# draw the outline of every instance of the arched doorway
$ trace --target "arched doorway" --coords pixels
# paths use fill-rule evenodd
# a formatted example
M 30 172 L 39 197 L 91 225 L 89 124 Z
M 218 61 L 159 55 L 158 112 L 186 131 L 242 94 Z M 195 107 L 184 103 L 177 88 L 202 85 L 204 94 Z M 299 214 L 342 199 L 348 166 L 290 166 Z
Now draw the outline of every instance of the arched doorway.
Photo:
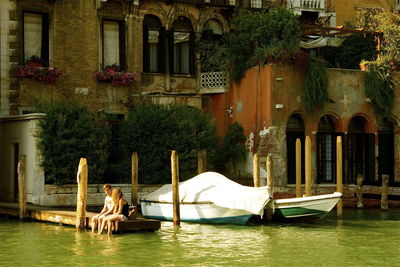
M 333 119 L 330 116 L 326 115 L 320 118 L 318 126 L 317 139 L 317 183 L 336 183 L 336 138 L 339 134 L 335 132 L 335 124 Z
M 394 149 L 395 145 L 394 140 L 394 126 L 389 118 L 383 118 L 379 124 L 378 141 L 379 146 L 378 161 L 378 180 L 380 184 L 382 175 L 383 174 L 389 174 L 389 183 L 393 185 L 394 179 Z
M 304 149 L 305 133 L 305 129 L 304 122 L 300 116 L 294 113 L 288 120 L 286 128 L 286 133 L 287 155 L 287 166 L 288 184 L 295 184 L 296 180 L 296 141 L 298 137 L 301 140 L 302 162 L 302 183 L 304 180 Z
M 375 181 L 375 134 L 366 134 L 366 120 L 361 116 L 356 116 L 351 119 L 349 126 L 348 139 L 348 155 L 347 162 L 348 166 L 347 171 L 347 175 L 344 183 L 352 184 L 356 183 L 357 176 L 361 174 L 364 178 L 364 184 L 373 184 Z

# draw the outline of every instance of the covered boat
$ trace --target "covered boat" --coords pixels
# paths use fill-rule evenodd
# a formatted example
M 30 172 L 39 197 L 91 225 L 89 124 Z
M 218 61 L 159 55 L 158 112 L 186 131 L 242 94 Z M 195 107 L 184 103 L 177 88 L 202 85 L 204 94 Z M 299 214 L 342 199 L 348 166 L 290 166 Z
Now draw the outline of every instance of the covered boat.
M 262 215 L 265 207 L 271 200 L 268 186 L 255 188 L 241 185 L 218 173 L 212 172 L 205 172 L 179 184 L 180 213 L 181 221 L 218 223 L 225 223 L 244 224 L 254 215 Z M 171 183 L 163 186 L 159 189 L 145 196 L 140 200 L 141 204 L 142 213 L 144 217 L 163 220 L 173 220 L 172 189 Z

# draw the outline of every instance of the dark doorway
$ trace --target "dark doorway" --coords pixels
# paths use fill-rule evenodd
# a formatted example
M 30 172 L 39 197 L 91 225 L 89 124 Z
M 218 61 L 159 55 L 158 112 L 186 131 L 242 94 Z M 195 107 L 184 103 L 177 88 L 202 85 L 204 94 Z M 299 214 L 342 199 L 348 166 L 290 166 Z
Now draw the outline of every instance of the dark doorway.
M 346 178 L 344 183 L 351 184 L 355 184 L 358 175 L 361 174 L 364 178 L 364 184 L 371 184 L 375 183 L 375 135 L 365 133 L 365 121 L 363 117 L 357 116 L 352 119 L 349 126 L 349 132 L 347 140 L 348 154 L 348 166 L 347 170 L 348 170 Z
M 19 143 L 14 143 L 13 146 L 13 165 L 12 163 L 13 171 L 13 199 L 14 201 L 18 201 L 18 171 L 17 173 L 19 158 Z
M 301 153 L 302 161 L 301 159 L 302 171 L 302 183 L 304 183 L 304 171 L 305 173 L 304 164 L 305 160 L 304 158 L 305 152 L 304 148 L 305 136 L 305 130 L 304 123 L 302 119 L 299 115 L 292 115 L 289 119 L 287 123 L 286 130 L 287 157 L 287 164 L 288 184 L 295 184 L 296 180 L 296 141 L 298 137 L 301 141 Z
M 378 163 L 378 182 L 380 185 L 381 181 L 382 174 L 389 174 L 389 183 L 391 186 L 395 186 L 394 179 L 394 127 L 392 123 L 389 118 L 385 118 L 379 123 L 378 142 L 379 146 Z M 396 183 L 399 187 L 400 183 Z

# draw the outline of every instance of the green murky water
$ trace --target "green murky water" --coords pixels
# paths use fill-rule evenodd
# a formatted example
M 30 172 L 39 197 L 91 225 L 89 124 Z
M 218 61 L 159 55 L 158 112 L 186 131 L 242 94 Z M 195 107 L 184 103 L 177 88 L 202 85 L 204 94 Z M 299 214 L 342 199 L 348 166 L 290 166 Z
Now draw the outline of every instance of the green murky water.
M 13 219 L 0 218 L 0 266 L 105 266 L 109 265 L 126 266 L 325 266 L 400 266 L 400 209 L 393 209 L 388 212 L 382 212 L 378 210 L 344 210 L 345 216 L 343 220 L 337 220 L 333 213 L 316 224 L 279 224 L 242 226 L 224 225 L 210 225 L 182 223 L 178 229 L 169 222 L 163 222 L 161 230 L 154 232 L 133 233 L 116 235 L 109 238 L 105 235 L 100 236 L 85 232 L 76 232 L 73 227 L 59 226 L 55 224 L 36 222 L 21 222 Z

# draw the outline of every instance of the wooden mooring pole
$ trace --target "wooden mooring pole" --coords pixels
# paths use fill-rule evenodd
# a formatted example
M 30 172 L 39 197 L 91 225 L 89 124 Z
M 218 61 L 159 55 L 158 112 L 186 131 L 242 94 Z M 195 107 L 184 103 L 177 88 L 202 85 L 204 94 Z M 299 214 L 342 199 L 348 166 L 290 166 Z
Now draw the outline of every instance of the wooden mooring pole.
M 138 156 L 137 152 L 133 152 L 131 158 L 131 204 L 136 206 L 138 202 Z
M 298 137 L 296 140 L 296 197 L 300 197 L 302 196 L 301 179 L 301 141 Z
M 260 187 L 260 175 L 259 158 L 258 153 L 254 153 L 253 160 L 253 177 L 254 187 Z
M 20 220 L 24 220 L 26 213 L 27 198 L 26 185 L 26 155 L 20 155 L 19 159 L 18 168 L 17 173 L 18 171 L 18 188 L 19 208 L 19 216 Z
M 305 173 L 306 177 L 305 178 L 305 196 L 311 196 L 312 194 L 311 172 L 311 141 L 309 136 L 307 136 L 305 142 L 305 161 L 306 159 L 305 166 Z
M 337 155 L 336 160 L 337 168 L 336 173 L 337 183 L 337 187 L 336 191 L 342 193 L 343 191 L 342 171 L 342 141 L 341 136 L 338 136 L 337 139 L 336 145 Z M 342 200 L 339 200 L 338 204 L 337 202 L 337 216 L 340 217 L 342 216 L 343 211 L 343 207 Z
M 382 176 L 382 182 L 381 205 L 381 209 L 384 210 L 388 210 L 388 193 L 389 185 L 388 187 L 389 179 L 389 175 L 385 174 L 383 175 Z
M 204 172 L 206 172 L 206 150 L 200 150 L 202 151 L 198 151 L 198 174 L 200 174 Z
M 356 193 L 357 197 L 357 208 L 363 208 L 363 179 L 364 179 L 362 175 L 360 173 L 357 177 L 357 189 Z
M 173 203 L 173 224 L 176 225 L 180 225 L 180 208 L 179 203 L 180 205 L 179 194 L 179 169 L 178 156 L 175 150 L 173 150 L 171 154 L 171 167 L 172 183 Z
M 87 162 L 86 158 L 81 158 L 79 164 L 77 175 L 78 188 L 77 199 L 76 222 L 76 229 L 79 230 L 84 230 L 85 227 L 86 217 L 87 192 L 88 171 Z

